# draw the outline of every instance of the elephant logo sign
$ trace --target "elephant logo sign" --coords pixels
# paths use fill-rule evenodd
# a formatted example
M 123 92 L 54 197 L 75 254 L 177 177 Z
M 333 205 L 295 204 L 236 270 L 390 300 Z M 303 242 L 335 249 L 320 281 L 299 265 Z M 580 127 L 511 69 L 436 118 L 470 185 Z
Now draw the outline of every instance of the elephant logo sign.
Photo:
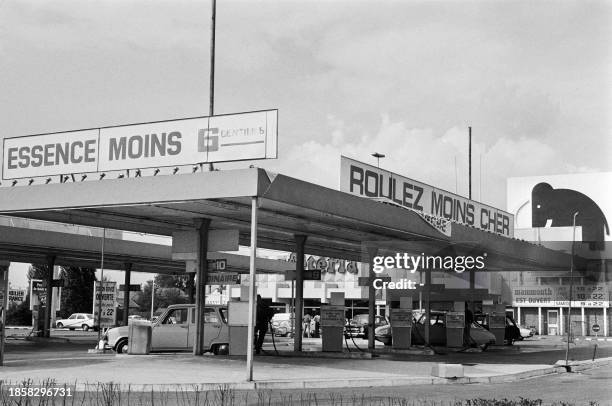
M 548 220 L 552 220 L 552 227 L 565 227 L 573 225 L 573 216 L 577 211 L 576 225 L 582 227 L 582 242 L 588 242 L 590 250 L 604 250 L 604 232 L 609 235 L 609 227 L 605 215 L 596 203 L 586 195 L 577 191 L 569 189 L 554 189 L 549 183 L 539 183 L 532 188 L 532 227 L 544 227 Z

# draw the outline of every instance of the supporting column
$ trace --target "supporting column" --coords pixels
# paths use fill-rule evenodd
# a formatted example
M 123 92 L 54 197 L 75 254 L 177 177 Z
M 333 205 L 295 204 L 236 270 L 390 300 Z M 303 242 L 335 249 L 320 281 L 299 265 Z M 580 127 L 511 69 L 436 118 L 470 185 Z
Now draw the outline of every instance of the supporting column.
M 205 297 L 205 292 L 208 269 L 207 259 L 208 243 L 208 233 L 210 225 L 210 219 L 198 219 L 195 221 L 198 231 L 198 236 L 197 275 L 195 290 L 196 290 L 196 331 L 193 350 L 193 355 L 202 355 L 204 352 L 203 344 L 204 338 L 204 319 Z
M 126 326 L 128 325 L 129 309 L 130 291 L 131 275 L 132 263 L 125 263 L 124 285 L 125 287 L 123 309 L 124 307 L 123 318 L 123 325 Z
M 249 280 L 250 278 L 249 293 L 249 311 L 248 330 L 247 335 L 248 339 L 247 346 L 247 381 L 253 381 L 253 362 L 254 340 L 254 333 L 256 313 L 256 300 L 255 296 L 256 274 L 256 270 L 255 266 L 256 260 L 257 238 L 257 225 L 258 203 L 258 197 L 252 197 L 251 214 L 251 230 L 250 253 Z
M 607 313 L 607 309 L 605 306 L 603 309 L 603 334 L 605 337 L 609 336 L 608 326 Z
M 542 311 L 541 307 L 538 307 L 538 331 L 540 336 L 544 335 L 542 329 Z
M 295 235 L 296 251 L 296 279 L 295 283 L 296 287 L 295 292 L 295 304 L 294 309 L 295 313 L 294 332 L 295 330 L 294 339 L 294 351 L 298 352 L 302 352 L 302 334 L 303 336 L 302 328 L 303 320 L 302 322 L 303 308 L 303 287 L 304 281 L 303 277 L 305 248 L 305 243 L 308 236 L 302 235 Z
M 471 268 L 469 272 L 469 292 L 470 298 L 468 302 L 468 308 L 474 315 L 475 311 L 474 300 L 475 284 L 475 269 Z M 465 308 L 461 310 L 465 312 Z
M 565 332 L 564 327 L 564 322 L 563 307 L 560 307 L 559 310 L 560 310 L 559 315 L 559 335 L 563 336 Z
M 0 261 L 0 291 L 3 291 L 3 299 L 0 303 L 0 366 L 3 366 L 4 356 L 5 329 L 6 323 L 6 315 L 8 307 L 9 272 L 9 268 L 10 262 Z
M 425 269 L 425 292 L 424 296 L 425 300 L 425 308 L 426 322 L 424 328 L 424 336 L 425 344 L 430 345 L 430 331 L 431 321 L 430 323 L 431 315 L 431 280 L 432 278 L 430 269 Z
M 55 265 L 55 261 L 56 257 L 52 255 L 47 256 L 47 263 L 48 271 L 45 279 L 46 287 L 46 301 L 44 317 L 44 326 L 43 337 L 50 338 L 51 319 L 53 304 L 53 269 Z
M 520 326 L 522 324 L 521 321 L 521 307 L 519 307 L 521 306 L 517 307 L 517 322 Z
M 367 251 L 369 267 L 368 300 L 368 350 L 373 351 L 375 347 L 375 308 L 376 294 L 374 286 L 373 281 L 376 276 L 373 270 L 373 264 L 374 258 L 377 254 L 378 250 L 378 247 L 366 246 Z
M 585 308 L 583 307 L 581 307 L 581 330 L 582 336 L 586 336 L 586 329 L 585 312 Z

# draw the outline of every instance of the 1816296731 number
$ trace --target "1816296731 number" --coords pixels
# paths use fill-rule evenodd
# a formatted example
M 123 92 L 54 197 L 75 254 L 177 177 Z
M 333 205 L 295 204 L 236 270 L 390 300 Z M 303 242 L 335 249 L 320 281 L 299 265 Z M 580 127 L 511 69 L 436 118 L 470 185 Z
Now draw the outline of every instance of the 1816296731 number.
M 9 397 L 71 397 L 74 393 L 74 389 L 68 386 L 62 387 L 31 386 L 8 386 L 8 393 Z

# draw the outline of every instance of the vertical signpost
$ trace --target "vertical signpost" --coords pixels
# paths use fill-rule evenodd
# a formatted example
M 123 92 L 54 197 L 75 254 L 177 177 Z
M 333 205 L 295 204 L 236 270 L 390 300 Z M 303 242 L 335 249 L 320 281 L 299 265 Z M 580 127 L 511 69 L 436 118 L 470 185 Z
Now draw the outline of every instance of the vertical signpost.
M 117 291 L 116 282 L 106 281 L 102 282 L 96 281 L 94 283 L 94 298 L 93 302 L 94 310 L 94 325 L 99 327 L 100 329 L 111 327 L 115 325 L 115 319 L 117 303 Z

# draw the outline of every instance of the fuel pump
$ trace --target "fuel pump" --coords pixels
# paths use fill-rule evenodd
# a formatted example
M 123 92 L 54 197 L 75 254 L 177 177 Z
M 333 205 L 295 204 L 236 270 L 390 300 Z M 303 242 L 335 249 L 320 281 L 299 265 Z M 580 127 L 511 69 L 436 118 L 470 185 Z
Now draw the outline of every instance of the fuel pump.
M 321 327 L 323 332 L 322 335 L 322 352 L 341 352 L 342 348 L 344 333 L 345 319 L 344 292 L 331 292 L 331 305 L 321 305 Z

